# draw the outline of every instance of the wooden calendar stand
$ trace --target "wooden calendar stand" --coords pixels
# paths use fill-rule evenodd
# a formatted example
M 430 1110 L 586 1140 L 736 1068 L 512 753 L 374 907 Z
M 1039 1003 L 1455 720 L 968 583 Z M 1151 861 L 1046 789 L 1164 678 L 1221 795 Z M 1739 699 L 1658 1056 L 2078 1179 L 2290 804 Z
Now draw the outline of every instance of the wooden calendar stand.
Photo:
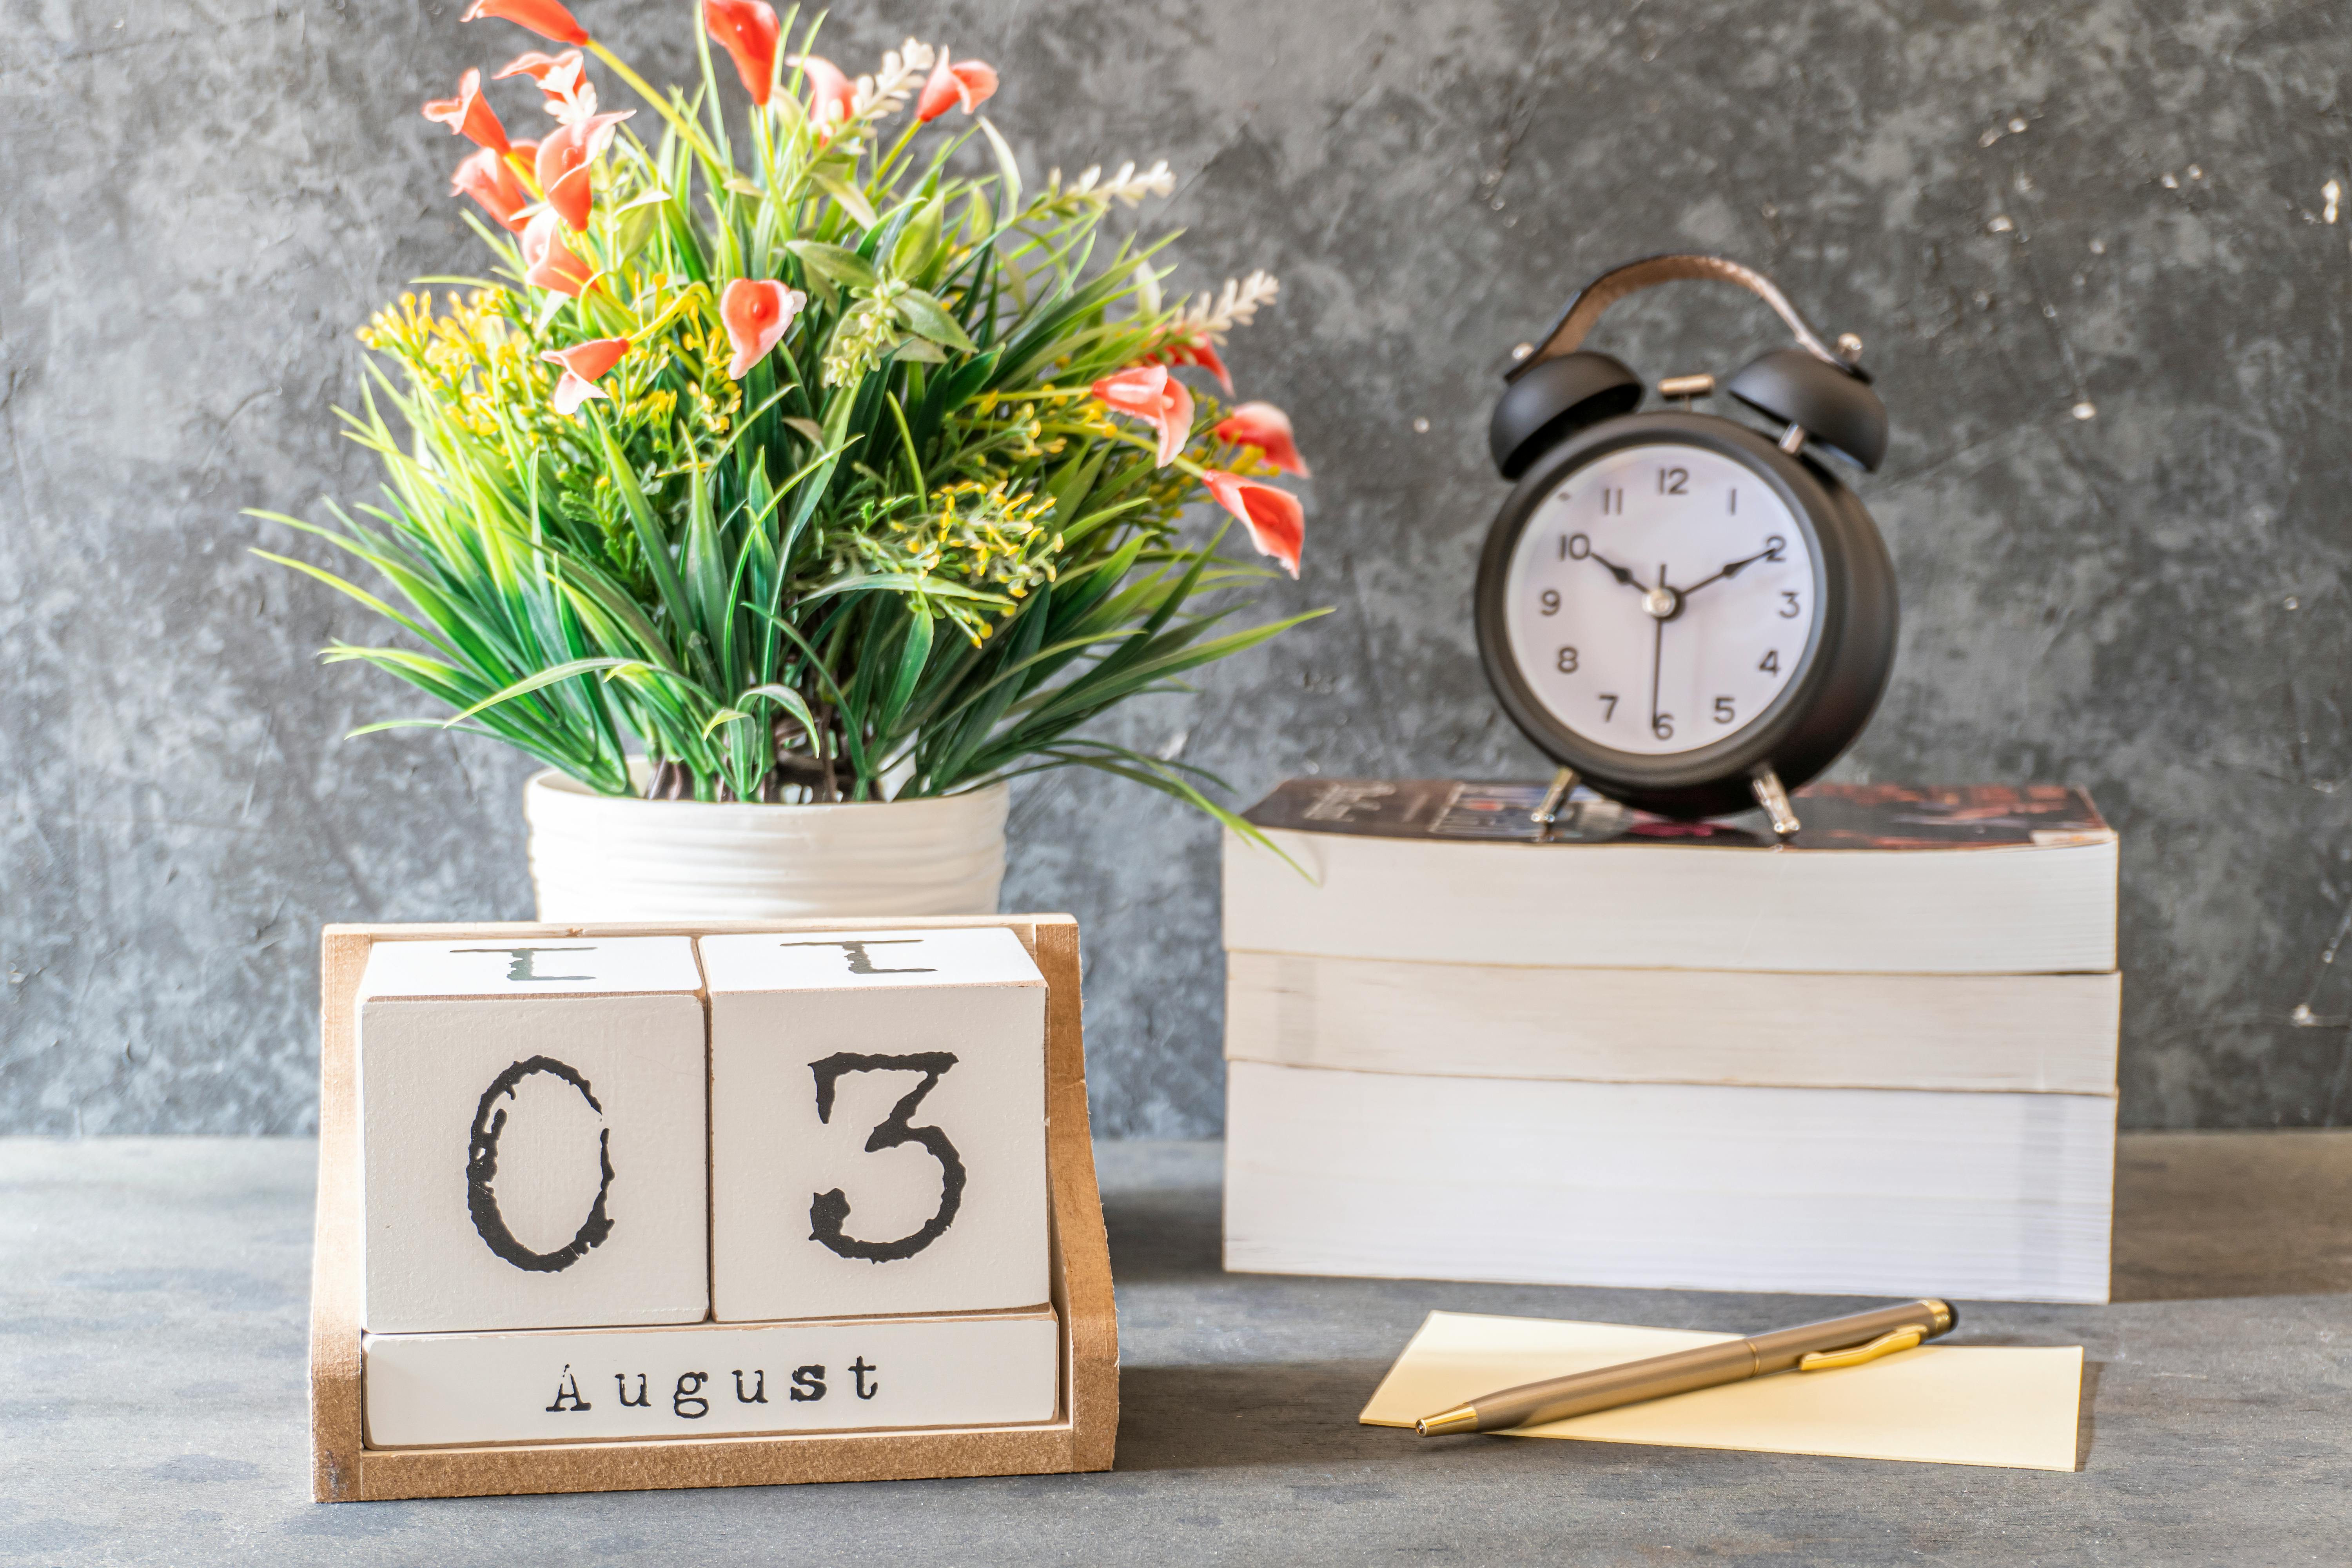
M 527 923 L 326 927 L 322 936 L 322 1036 L 319 1170 L 310 1336 L 310 1381 L 314 1500 L 334 1501 L 1094 1471 L 1111 1468 L 1118 1414 L 1117 1332 L 1108 1248 L 1091 1149 L 1085 1074 L 1077 925 L 1069 915 L 942 919 L 870 919 L 751 922 L 559 925 Z M 353 1001 L 375 941 L 520 940 L 840 930 L 846 922 L 866 931 L 997 926 L 1011 930 L 1029 951 L 1046 982 L 1046 1072 L 1051 1293 L 1061 1329 L 1061 1391 L 1055 1420 L 1031 1426 L 476 1446 L 423 1449 L 369 1449 L 362 1441 L 360 1142 Z

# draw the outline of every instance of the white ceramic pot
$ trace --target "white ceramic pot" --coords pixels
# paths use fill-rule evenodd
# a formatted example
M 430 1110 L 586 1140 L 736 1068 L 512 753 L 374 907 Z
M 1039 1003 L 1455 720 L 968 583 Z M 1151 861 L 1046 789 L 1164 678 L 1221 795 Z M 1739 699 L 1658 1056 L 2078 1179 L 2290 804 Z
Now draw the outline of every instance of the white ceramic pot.
M 970 794 L 903 802 L 827 805 L 712 804 L 605 796 L 551 769 L 534 775 L 524 788 L 530 860 L 540 921 L 572 922 L 994 914 L 1003 872 L 1008 787 L 1002 783 Z

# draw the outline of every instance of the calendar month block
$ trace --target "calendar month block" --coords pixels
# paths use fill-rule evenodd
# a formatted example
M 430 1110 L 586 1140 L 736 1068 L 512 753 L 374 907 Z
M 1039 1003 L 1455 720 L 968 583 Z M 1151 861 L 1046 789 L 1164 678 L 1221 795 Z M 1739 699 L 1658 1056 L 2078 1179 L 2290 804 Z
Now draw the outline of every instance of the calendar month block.
M 1055 1418 L 1059 1400 L 1058 1325 L 1051 1308 L 1004 1314 L 562 1332 L 366 1336 L 363 1352 L 367 1442 L 375 1448 L 515 1442 L 567 1442 L 892 1428 L 962 1427 L 1045 1422 Z
M 729 1321 L 1019 1308 L 1048 1298 L 1045 1144 L 1045 979 L 1010 931 L 989 928 L 728 934 L 699 939 L 711 1009 L 711 1179 L 714 1317 Z
M 362 1323 L 378 1333 L 697 1322 L 707 1315 L 706 1018 L 691 939 L 676 937 L 376 942 L 357 994 L 364 1276 Z

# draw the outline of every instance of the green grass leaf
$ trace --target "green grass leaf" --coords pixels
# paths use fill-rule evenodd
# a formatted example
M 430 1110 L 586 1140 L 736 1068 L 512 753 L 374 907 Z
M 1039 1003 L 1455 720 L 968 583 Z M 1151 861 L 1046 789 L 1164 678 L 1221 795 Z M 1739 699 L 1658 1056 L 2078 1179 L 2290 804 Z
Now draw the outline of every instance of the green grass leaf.
M 820 167 L 810 172 L 810 180 L 840 205 L 844 210 L 862 226 L 870 228 L 878 221 L 877 216 L 864 193 L 854 184 L 831 169 Z M 858 281 L 834 271 L 833 276 L 844 282 Z
M 1000 227 L 1010 223 L 1013 215 L 1021 211 L 1022 184 L 1017 161 L 1003 136 L 986 117 L 978 117 L 978 126 L 991 144 L 997 164 L 1000 185 L 994 206 Z

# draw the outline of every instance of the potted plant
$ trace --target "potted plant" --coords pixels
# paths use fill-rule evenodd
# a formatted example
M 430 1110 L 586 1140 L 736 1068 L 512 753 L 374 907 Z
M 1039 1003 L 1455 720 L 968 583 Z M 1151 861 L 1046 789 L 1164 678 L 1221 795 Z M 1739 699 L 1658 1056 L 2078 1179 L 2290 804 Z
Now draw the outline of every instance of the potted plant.
M 1171 192 L 1165 163 L 1026 186 L 1006 142 L 977 110 L 998 85 L 992 68 L 910 39 L 853 80 L 759 0 L 702 0 L 699 90 L 656 93 L 554 0 L 476 0 L 465 19 L 505 18 L 561 47 L 523 53 L 491 77 L 538 93 L 553 123 L 536 142 L 509 136 L 474 70 L 424 114 L 476 144 L 454 175 L 493 273 L 400 298 L 359 334 L 376 357 L 351 435 L 381 457 L 388 480 L 381 505 L 332 509 L 331 527 L 260 513 L 321 536 L 377 572 L 404 608 L 314 565 L 274 554 L 394 621 L 416 647 L 331 646 L 324 658 L 374 664 L 457 710 L 364 728 L 434 723 L 502 739 L 549 763 L 525 791 L 540 915 L 551 920 L 993 911 L 1001 876 L 1007 780 L 1047 768 L 1092 766 L 1171 794 L 1237 826 L 1193 769 L 1083 735 L 1093 716 L 1307 619 L 1219 630 L 1265 568 L 1220 552 L 1226 529 L 1187 542 L 1187 506 L 1212 501 L 1295 576 L 1304 531 L 1300 502 L 1268 479 L 1306 472 L 1280 410 L 1186 385 L 1185 368 L 1232 392 L 1220 348 L 1276 290 L 1263 272 L 1188 302 L 1161 298 L 1160 247 L 1101 232 L 1108 209 Z M 652 106 L 659 129 L 600 105 L 592 58 Z M 731 58 L 742 97 L 714 67 L 713 42 Z

